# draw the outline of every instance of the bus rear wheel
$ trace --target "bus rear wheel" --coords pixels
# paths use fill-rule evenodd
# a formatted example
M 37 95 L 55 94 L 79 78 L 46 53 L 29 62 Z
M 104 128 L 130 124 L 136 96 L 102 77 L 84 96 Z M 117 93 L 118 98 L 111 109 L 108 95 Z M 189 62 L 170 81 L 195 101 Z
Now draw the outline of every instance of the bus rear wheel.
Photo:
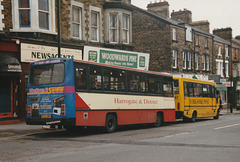
M 157 114 L 156 121 L 154 124 L 155 127 L 160 127 L 163 123 L 163 119 L 162 114 Z
M 105 129 L 107 133 L 111 133 L 115 131 L 117 127 L 117 122 L 116 118 L 113 114 L 109 114 L 109 116 L 108 114 L 106 118 Z

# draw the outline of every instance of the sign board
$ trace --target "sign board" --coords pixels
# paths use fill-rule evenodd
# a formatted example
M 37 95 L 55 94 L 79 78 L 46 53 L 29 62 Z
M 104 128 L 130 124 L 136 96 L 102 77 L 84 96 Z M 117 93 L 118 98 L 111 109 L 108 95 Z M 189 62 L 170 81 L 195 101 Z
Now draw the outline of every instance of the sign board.
M 31 62 L 48 59 L 54 58 L 58 58 L 58 47 L 40 45 L 32 44 L 21 43 L 21 62 Z M 82 50 L 65 48 L 61 48 L 61 58 L 73 58 L 78 60 L 82 60 Z
M 223 82 L 221 83 L 227 87 L 232 87 L 233 86 L 233 82 Z
M 192 74 L 173 74 L 174 77 L 180 77 L 192 79 L 203 80 L 208 81 L 209 79 L 208 75 L 204 75 Z
M 83 60 L 88 61 L 106 64 L 110 65 L 121 66 L 126 67 L 139 69 L 144 70 L 148 70 L 149 66 L 149 55 L 148 53 L 144 53 L 128 51 L 118 50 L 114 49 L 102 48 L 88 46 L 84 46 L 84 55 Z

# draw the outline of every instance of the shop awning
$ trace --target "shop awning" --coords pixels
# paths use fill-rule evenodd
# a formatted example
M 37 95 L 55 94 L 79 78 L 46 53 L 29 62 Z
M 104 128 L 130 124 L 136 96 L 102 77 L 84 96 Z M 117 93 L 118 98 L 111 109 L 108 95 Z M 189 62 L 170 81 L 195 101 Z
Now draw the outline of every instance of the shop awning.
M 227 87 L 225 85 L 221 84 L 216 84 L 217 86 L 217 90 L 220 91 L 227 91 Z
M 0 54 L 0 74 L 13 75 L 20 75 L 22 72 L 21 65 L 17 59 L 11 56 L 3 54 Z

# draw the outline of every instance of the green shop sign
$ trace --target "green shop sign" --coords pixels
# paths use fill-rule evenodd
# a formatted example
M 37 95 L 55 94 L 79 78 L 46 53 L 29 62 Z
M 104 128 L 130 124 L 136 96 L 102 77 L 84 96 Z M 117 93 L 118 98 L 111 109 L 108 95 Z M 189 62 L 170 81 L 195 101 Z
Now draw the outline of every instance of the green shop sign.
M 138 59 L 138 55 L 136 54 L 125 53 L 112 51 L 100 50 L 100 63 L 102 63 L 112 65 L 127 67 L 133 68 L 137 68 Z
M 89 55 L 87 56 L 89 56 L 88 61 L 95 62 L 97 62 L 97 51 L 89 51 Z

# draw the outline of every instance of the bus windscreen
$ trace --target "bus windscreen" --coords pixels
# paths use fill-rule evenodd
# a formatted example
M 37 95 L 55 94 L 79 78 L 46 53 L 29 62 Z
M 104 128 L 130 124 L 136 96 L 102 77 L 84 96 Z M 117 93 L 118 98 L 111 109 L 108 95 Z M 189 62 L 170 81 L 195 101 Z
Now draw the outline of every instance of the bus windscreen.
M 33 85 L 40 85 L 55 84 L 59 84 L 64 82 L 64 64 L 62 63 L 58 63 L 54 64 L 50 64 L 38 65 L 32 66 L 31 70 L 30 71 L 30 84 Z

